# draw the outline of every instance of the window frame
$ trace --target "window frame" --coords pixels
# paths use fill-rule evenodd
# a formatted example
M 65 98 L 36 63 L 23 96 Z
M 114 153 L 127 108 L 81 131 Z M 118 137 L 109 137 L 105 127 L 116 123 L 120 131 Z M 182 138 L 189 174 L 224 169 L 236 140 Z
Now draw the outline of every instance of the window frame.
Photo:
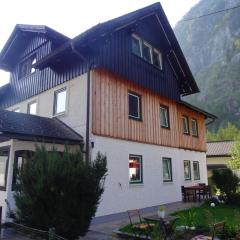
M 8 174 L 9 159 L 10 157 L 10 146 L 3 146 L 5 147 L 0 147 L 0 152 L 3 151 L 8 151 L 8 157 L 6 161 L 5 175 L 4 178 L 4 185 L 0 185 L 0 191 L 6 191 L 7 184 Z
M 170 120 L 169 111 L 169 107 L 165 105 L 160 104 L 160 124 L 161 128 L 170 129 Z M 167 126 L 163 125 L 162 126 L 161 119 L 161 109 L 167 110 L 166 111 L 166 115 L 167 113 L 166 117 L 164 114 L 164 118 L 165 116 L 167 121 Z
M 191 180 L 192 176 L 191 175 L 191 161 L 189 160 L 185 160 L 183 161 L 184 163 L 184 177 L 185 181 Z M 185 171 L 185 163 L 188 163 L 188 165 L 189 177 L 186 178 Z
M 128 118 L 131 119 L 141 121 L 142 119 L 142 106 L 141 99 L 141 95 L 131 91 L 128 91 Z M 133 96 L 138 98 L 138 117 L 134 116 L 130 114 L 130 106 L 129 95 Z
M 54 95 L 53 110 L 53 116 L 65 115 L 64 114 L 66 113 L 67 109 L 67 87 L 63 87 L 63 88 L 58 89 L 54 91 Z M 65 104 L 65 108 L 64 111 L 60 112 L 56 112 L 57 108 L 57 97 L 59 93 L 61 93 L 62 92 L 66 92 Z
M 191 118 L 192 133 L 192 136 L 197 137 L 199 136 L 198 131 L 198 124 L 197 119 L 193 118 Z M 197 133 L 194 133 L 193 128 L 193 122 L 195 122 L 196 132 Z
M 193 176 L 194 180 L 200 180 L 201 179 L 200 174 L 200 170 L 199 161 L 193 161 Z M 198 178 L 195 177 L 194 167 L 195 163 L 197 165 L 198 173 Z
M 21 79 L 26 77 L 30 75 L 35 73 L 36 71 L 37 70 L 33 67 L 36 62 L 37 59 L 36 52 L 34 52 L 27 56 L 19 62 L 18 67 L 18 79 Z M 27 71 L 25 75 L 24 76 L 21 74 L 23 65 L 26 65 L 27 67 Z M 34 68 L 34 72 L 33 70 Z
M 37 115 L 37 109 L 38 105 L 37 100 L 32 100 L 34 101 L 28 102 L 27 107 L 27 114 L 36 115 Z M 32 104 L 36 104 L 36 113 L 32 114 L 34 113 L 30 113 L 30 108 Z
M 132 53 L 136 55 L 137 56 L 142 58 L 142 40 L 138 35 L 134 34 L 132 34 L 131 37 L 131 47 Z M 133 53 L 132 42 L 132 38 L 133 38 L 139 42 L 140 51 L 140 55 L 139 55 L 134 52 Z
M 166 157 L 162 157 L 162 169 L 163 182 L 173 182 L 172 166 L 172 158 Z M 170 179 L 164 179 L 164 172 L 163 169 L 164 170 L 163 166 L 163 162 L 166 161 L 166 160 L 170 162 Z
M 143 184 L 143 159 L 142 155 L 133 154 L 129 154 L 128 163 L 128 173 L 130 173 L 129 163 L 131 156 L 132 158 L 136 158 L 140 159 L 140 180 L 136 180 L 134 181 L 130 180 L 130 174 L 129 177 L 129 183 L 130 185 L 135 184 Z
M 153 48 L 152 53 L 152 63 L 153 65 L 161 70 L 163 70 L 163 66 L 162 53 L 158 50 L 155 48 Z M 155 65 L 153 59 L 153 52 L 157 53 L 158 54 L 158 58 L 159 60 L 160 66 Z
M 143 60 L 147 61 L 149 63 L 153 64 L 153 60 L 152 51 L 153 47 L 147 42 L 143 40 L 142 43 L 142 56 Z M 148 49 L 149 47 L 150 53 L 150 61 L 144 58 L 143 52 L 143 48 L 145 45 Z
M 183 134 L 188 135 L 190 135 L 189 122 L 189 117 L 185 115 L 182 115 L 182 124 Z M 186 123 L 187 129 L 189 131 L 185 132 L 183 122 L 184 119 L 186 119 L 186 121 L 187 125 Z

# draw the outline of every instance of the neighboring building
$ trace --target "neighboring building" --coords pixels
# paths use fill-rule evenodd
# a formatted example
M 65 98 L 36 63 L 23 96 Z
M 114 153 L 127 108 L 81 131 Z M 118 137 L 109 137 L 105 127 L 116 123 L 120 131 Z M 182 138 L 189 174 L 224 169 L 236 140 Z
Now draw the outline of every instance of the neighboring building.
M 4 188 L 0 193 L 0 204 L 3 209 L 2 219 L 5 220 L 6 212 L 5 198 L 13 205 L 12 196 L 13 166 L 18 160 L 18 151 L 29 150 L 33 151 L 35 142 L 47 142 L 49 148 L 55 143 L 59 144 L 59 149 L 63 148 L 63 144 L 68 143 L 74 146 L 84 144 L 87 159 L 94 159 L 98 151 L 106 153 L 108 161 L 108 173 L 103 197 L 97 212 L 97 217 L 121 212 L 135 208 L 145 208 L 167 203 L 181 201 L 181 185 L 191 185 L 207 181 L 206 160 L 205 121 L 212 121 L 215 116 L 182 101 L 180 97 L 196 93 L 199 90 L 177 41 L 160 4 L 158 3 L 93 27 L 72 40 L 45 26 L 17 25 L 1 52 L 0 59 L 0 68 L 11 72 L 10 83 L 0 89 L 0 108 L 9 110 L 2 110 L 0 118 L 1 146 L 0 151 L 1 165 L 0 174 Z
M 207 167 L 208 177 L 211 177 L 212 175 L 212 170 L 217 169 L 222 169 L 227 168 L 227 161 L 231 159 L 231 150 L 234 145 L 234 141 L 213 141 L 207 143 Z

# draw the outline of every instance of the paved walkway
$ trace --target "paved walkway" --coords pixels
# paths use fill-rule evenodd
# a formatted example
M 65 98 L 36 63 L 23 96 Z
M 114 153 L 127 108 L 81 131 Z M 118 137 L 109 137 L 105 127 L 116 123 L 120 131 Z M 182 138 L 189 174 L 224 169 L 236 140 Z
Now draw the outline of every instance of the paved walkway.
M 97 224 L 93 224 L 90 226 L 90 230 L 86 236 L 80 239 L 83 240 L 117 240 L 117 238 L 112 236 L 112 232 L 127 224 L 129 224 L 129 220 L 127 214 L 124 215 L 120 215 L 119 219 L 116 219 L 112 221 L 106 222 L 101 221 L 103 222 Z M 176 202 L 178 203 L 167 204 L 165 205 L 167 214 L 170 214 L 175 211 L 180 210 L 186 209 L 190 207 L 200 205 L 197 203 L 190 203 Z M 3 229 L 1 235 L 0 239 L 13 240 L 30 240 L 30 238 L 24 236 L 11 230 L 12 229 Z M 144 217 L 154 215 L 156 214 L 156 209 L 155 211 L 151 211 L 140 213 Z

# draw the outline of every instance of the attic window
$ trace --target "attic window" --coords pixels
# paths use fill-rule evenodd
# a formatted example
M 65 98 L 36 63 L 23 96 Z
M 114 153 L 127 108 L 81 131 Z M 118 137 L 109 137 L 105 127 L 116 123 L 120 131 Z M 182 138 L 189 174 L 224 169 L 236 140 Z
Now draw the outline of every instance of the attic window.
M 162 55 L 161 52 L 142 39 L 135 34 L 132 34 L 132 53 L 142 58 L 146 61 L 152 64 L 161 70 L 163 69 L 162 59 Z
M 29 58 L 28 58 L 20 63 L 19 66 L 18 78 L 20 79 L 26 76 L 35 72 L 35 68 L 33 66 L 36 62 L 36 54 L 31 55 Z

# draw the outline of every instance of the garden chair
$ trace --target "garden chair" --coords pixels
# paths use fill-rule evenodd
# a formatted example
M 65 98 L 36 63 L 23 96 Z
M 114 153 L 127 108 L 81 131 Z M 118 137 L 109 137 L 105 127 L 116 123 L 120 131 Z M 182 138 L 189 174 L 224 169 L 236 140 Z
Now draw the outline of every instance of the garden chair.
M 211 193 L 211 187 L 208 185 L 203 185 L 203 189 L 198 192 L 198 198 L 200 202 L 202 198 L 203 200 L 211 198 L 212 194 Z
M 212 231 L 212 236 L 199 235 L 194 237 L 194 238 L 190 239 L 193 240 L 219 240 L 221 239 L 216 236 L 218 235 L 222 236 L 224 232 L 225 222 L 226 221 L 223 221 L 213 224 L 212 230 L 211 233 Z
M 150 223 L 146 222 L 143 222 L 141 217 L 139 209 L 134 209 L 136 210 L 131 210 L 127 211 L 129 217 L 130 223 L 131 226 L 135 237 L 135 239 L 137 239 L 141 238 L 141 235 L 145 235 L 147 239 L 149 237 L 152 231 L 155 224 Z
M 190 197 L 192 197 L 194 200 L 195 196 L 193 191 L 186 191 L 185 187 L 183 186 L 181 186 L 182 198 L 182 199 L 185 203 L 187 200 L 190 201 Z

